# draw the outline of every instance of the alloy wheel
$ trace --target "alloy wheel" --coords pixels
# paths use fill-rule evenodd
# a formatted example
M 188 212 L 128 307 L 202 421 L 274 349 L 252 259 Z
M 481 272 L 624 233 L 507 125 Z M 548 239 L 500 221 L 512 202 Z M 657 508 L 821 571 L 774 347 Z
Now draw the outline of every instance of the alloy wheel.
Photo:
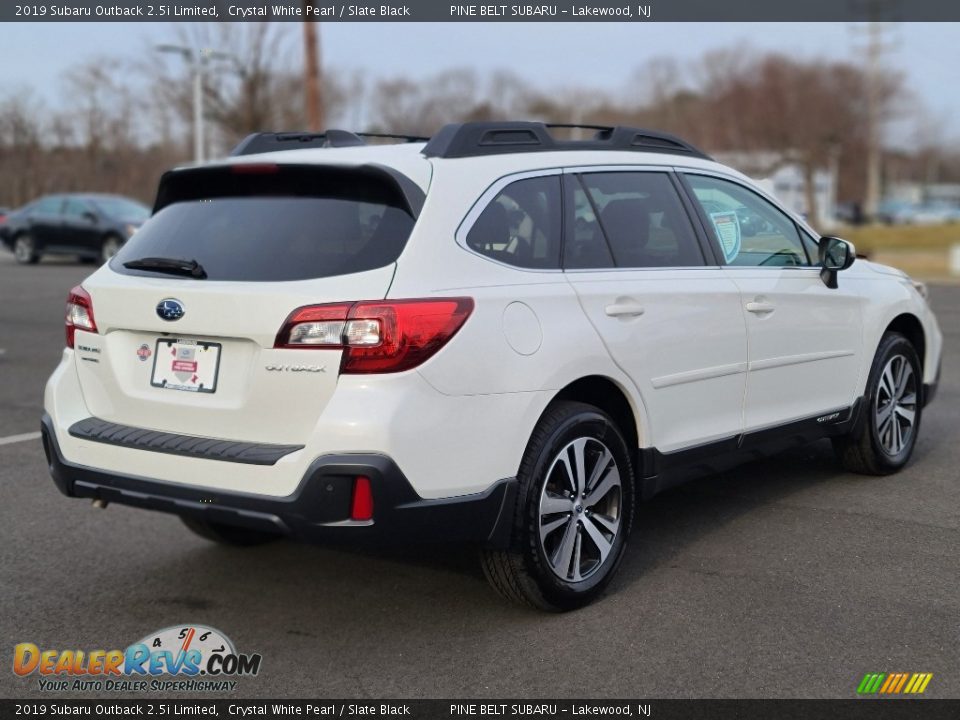
M 22 236 L 16 240 L 14 248 L 14 254 L 17 261 L 25 264 L 31 261 L 33 254 L 33 243 L 30 237 Z
M 599 570 L 610 555 L 620 531 L 622 502 L 622 485 L 619 469 L 613 455 L 604 443 L 592 437 L 581 437 L 567 444 L 551 463 L 539 501 L 539 536 L 541 547 L 554 574 L 566 582 L 580 582 L 589 578 Z
M 107 262 L 115 256 L 120 249 L 121 243 L 114 238 L 109 238 L 103 242 L 101 253 L 101 259 L 103 262 Z
M 904 355 L 893 355 L 886 364 L 880 376 L 875 402 L 875 426 L 880 444 L 885 453 L 891 456 L 897 456 L 911 442 L 915 426 L 917 407 L 917 385 L 916 376 L 910 363 Z

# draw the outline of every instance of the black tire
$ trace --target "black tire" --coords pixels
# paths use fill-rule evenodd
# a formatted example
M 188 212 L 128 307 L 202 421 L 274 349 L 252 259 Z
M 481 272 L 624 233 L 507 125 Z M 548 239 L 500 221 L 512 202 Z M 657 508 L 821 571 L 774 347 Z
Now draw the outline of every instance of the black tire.
M 920 428 L 923 406 L 922 367 L 915 347 L 900 333 L 886 333 L 881 340 L 871 368 L 860 418 L 851 434 L 833 439 L 834 450 L 843 465 L 848 471 L 871 475 L 887 475 L 898 471 L 906 465 L 912 454 Z M 892 397 L 887 389 L 889 381 L 884 379 L 884 371 L 891 363 L 894 371 L 898 366 L 896 358 L 903 360 L 911 377 L 904 381 L 904 387 L 898 398 Z M 902 440 L 898 450 L 896 441 L 891 442 L 890 431 L 902 434 Z M 896 427 L 887 425 L 882 419 L 886 410 Z M 913 413 L 912 424 L 904 431 L 908 413 Z M 898 392 L 894 381 L 894 393 Z
M 614 575 L 621 561 L 632 526 L 635 500 L 633 469 L 630 452 L 620 430 L 607 414 L 588 404 L 563 401 L 548 408 L 533 432 L 520 466 L 516 509 L 509 550 L 482 550 L 481 561 L 487 579 L 497 592 L 507 599 L 548 611 L 567 611 L 586 606 L 601 594 Z M 578 496 L 554 492 L 572 477 L 565 469 L 561 454 L 566 454 L 567 462 L 576 462 L 576 447 L 580 442 L 585 492 Z M 601 486 L 612 483 L 613 469 L 619 476 L 619 486 L 612 486 L 590 503 L 590 488 L 602 493 Z M 562 502 L 572 503 L 570 511 L 550 512 L 541 517 L 542 502 L 547 510 Z M 615 465 L 605 464 L 607 471 L 591 477 L 605 456 L 603 450 L 608 451 Z M 599 529 L 609 549 L 605 557 L 600 545 L 592 539 Z M 547 526 L 562 522 L 541 541 L 541 521 Z M 611 532 L 608 524 L 615 515 L 617 529 Z M 565 555 L 568 537 L 574 546 Z
M 210 522 L 187 516 L 179 517 L 186 527 L 199 536 L 216 543 L 234 546 L 255 546 L 279 539 L 278 535 L 236 526 Z
M 35 244 L 31 236 L 27 233 L 23 233 L 14 238 L 12 249 L 17 263 L 24 265 L 36 264 L 39 261 L 40 257 L 35 248 Z

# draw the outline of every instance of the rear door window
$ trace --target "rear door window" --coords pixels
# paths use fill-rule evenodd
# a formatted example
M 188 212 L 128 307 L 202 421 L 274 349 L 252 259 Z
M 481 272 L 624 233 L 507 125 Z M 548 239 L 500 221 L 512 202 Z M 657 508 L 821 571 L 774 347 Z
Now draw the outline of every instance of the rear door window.
M 370 170 L 265 166 L 262 170 L 219 168 L 190 171 L 181 179 L 172 179 L 162 186 L 157 211 L 111 260 L 111 268 L 120 273 L 153 276 L 152 271 L 124 268 L 126 261 L 161 258 L 198 262 L 212 281 L 296 281 L 356 273 L 387 266 L 397 260 L 416 222 L 401 193 L 389 177 Z
M 606 173 L 584 173 L 580 178 L 589 200 L 590 211 L 575 199 L 574 209 L 580 216 L 576 218 L 573 241 L 567 255 L 571 267 L 604 267 L 606 252 L 611 254 L 617 268 L 692 267 L 704 265 L 704 257 L 694 229 L 674 186 L 666 174 L 650 172 L 610 172 Z M 602 240 L 605 236 L 607 247 L 605 251 Z
M 573 210 L 567 212 L 564 249 L 564 269 L 606 269 L 615 267 L 609 244 L 598 222 L 594 208 L 579 178 L 569 175 L 565 180 L 564 185 L 567 206 Z

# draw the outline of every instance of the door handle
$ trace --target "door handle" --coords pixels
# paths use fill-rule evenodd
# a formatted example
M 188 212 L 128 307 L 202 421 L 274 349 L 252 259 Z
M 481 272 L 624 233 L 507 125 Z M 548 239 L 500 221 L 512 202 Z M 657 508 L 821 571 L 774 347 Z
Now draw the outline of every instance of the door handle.
M 753 301 L 747 303 L 745 307 L 748 312 L 760 315 L 771 313 L 775 310 L 775 306 L 769 303 L 760 301 Z
M 613 303 L 605 307 L 605 314 L 611 317 L 636 317 L 642 315 L 645 311 L 644 307 L 632 300 L 620 298 Z

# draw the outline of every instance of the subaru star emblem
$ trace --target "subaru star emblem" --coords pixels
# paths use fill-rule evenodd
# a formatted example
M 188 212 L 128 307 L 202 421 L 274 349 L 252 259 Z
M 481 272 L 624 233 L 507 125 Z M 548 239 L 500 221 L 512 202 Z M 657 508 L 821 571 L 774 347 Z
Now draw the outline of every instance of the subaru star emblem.
M 175 321 L 181 319 L 185 313 L 183 306 L 178 300 L 169 298 L 163 300 L 157 305 L 156 310 L 157 315 L 163 320 L 168 321 Z

